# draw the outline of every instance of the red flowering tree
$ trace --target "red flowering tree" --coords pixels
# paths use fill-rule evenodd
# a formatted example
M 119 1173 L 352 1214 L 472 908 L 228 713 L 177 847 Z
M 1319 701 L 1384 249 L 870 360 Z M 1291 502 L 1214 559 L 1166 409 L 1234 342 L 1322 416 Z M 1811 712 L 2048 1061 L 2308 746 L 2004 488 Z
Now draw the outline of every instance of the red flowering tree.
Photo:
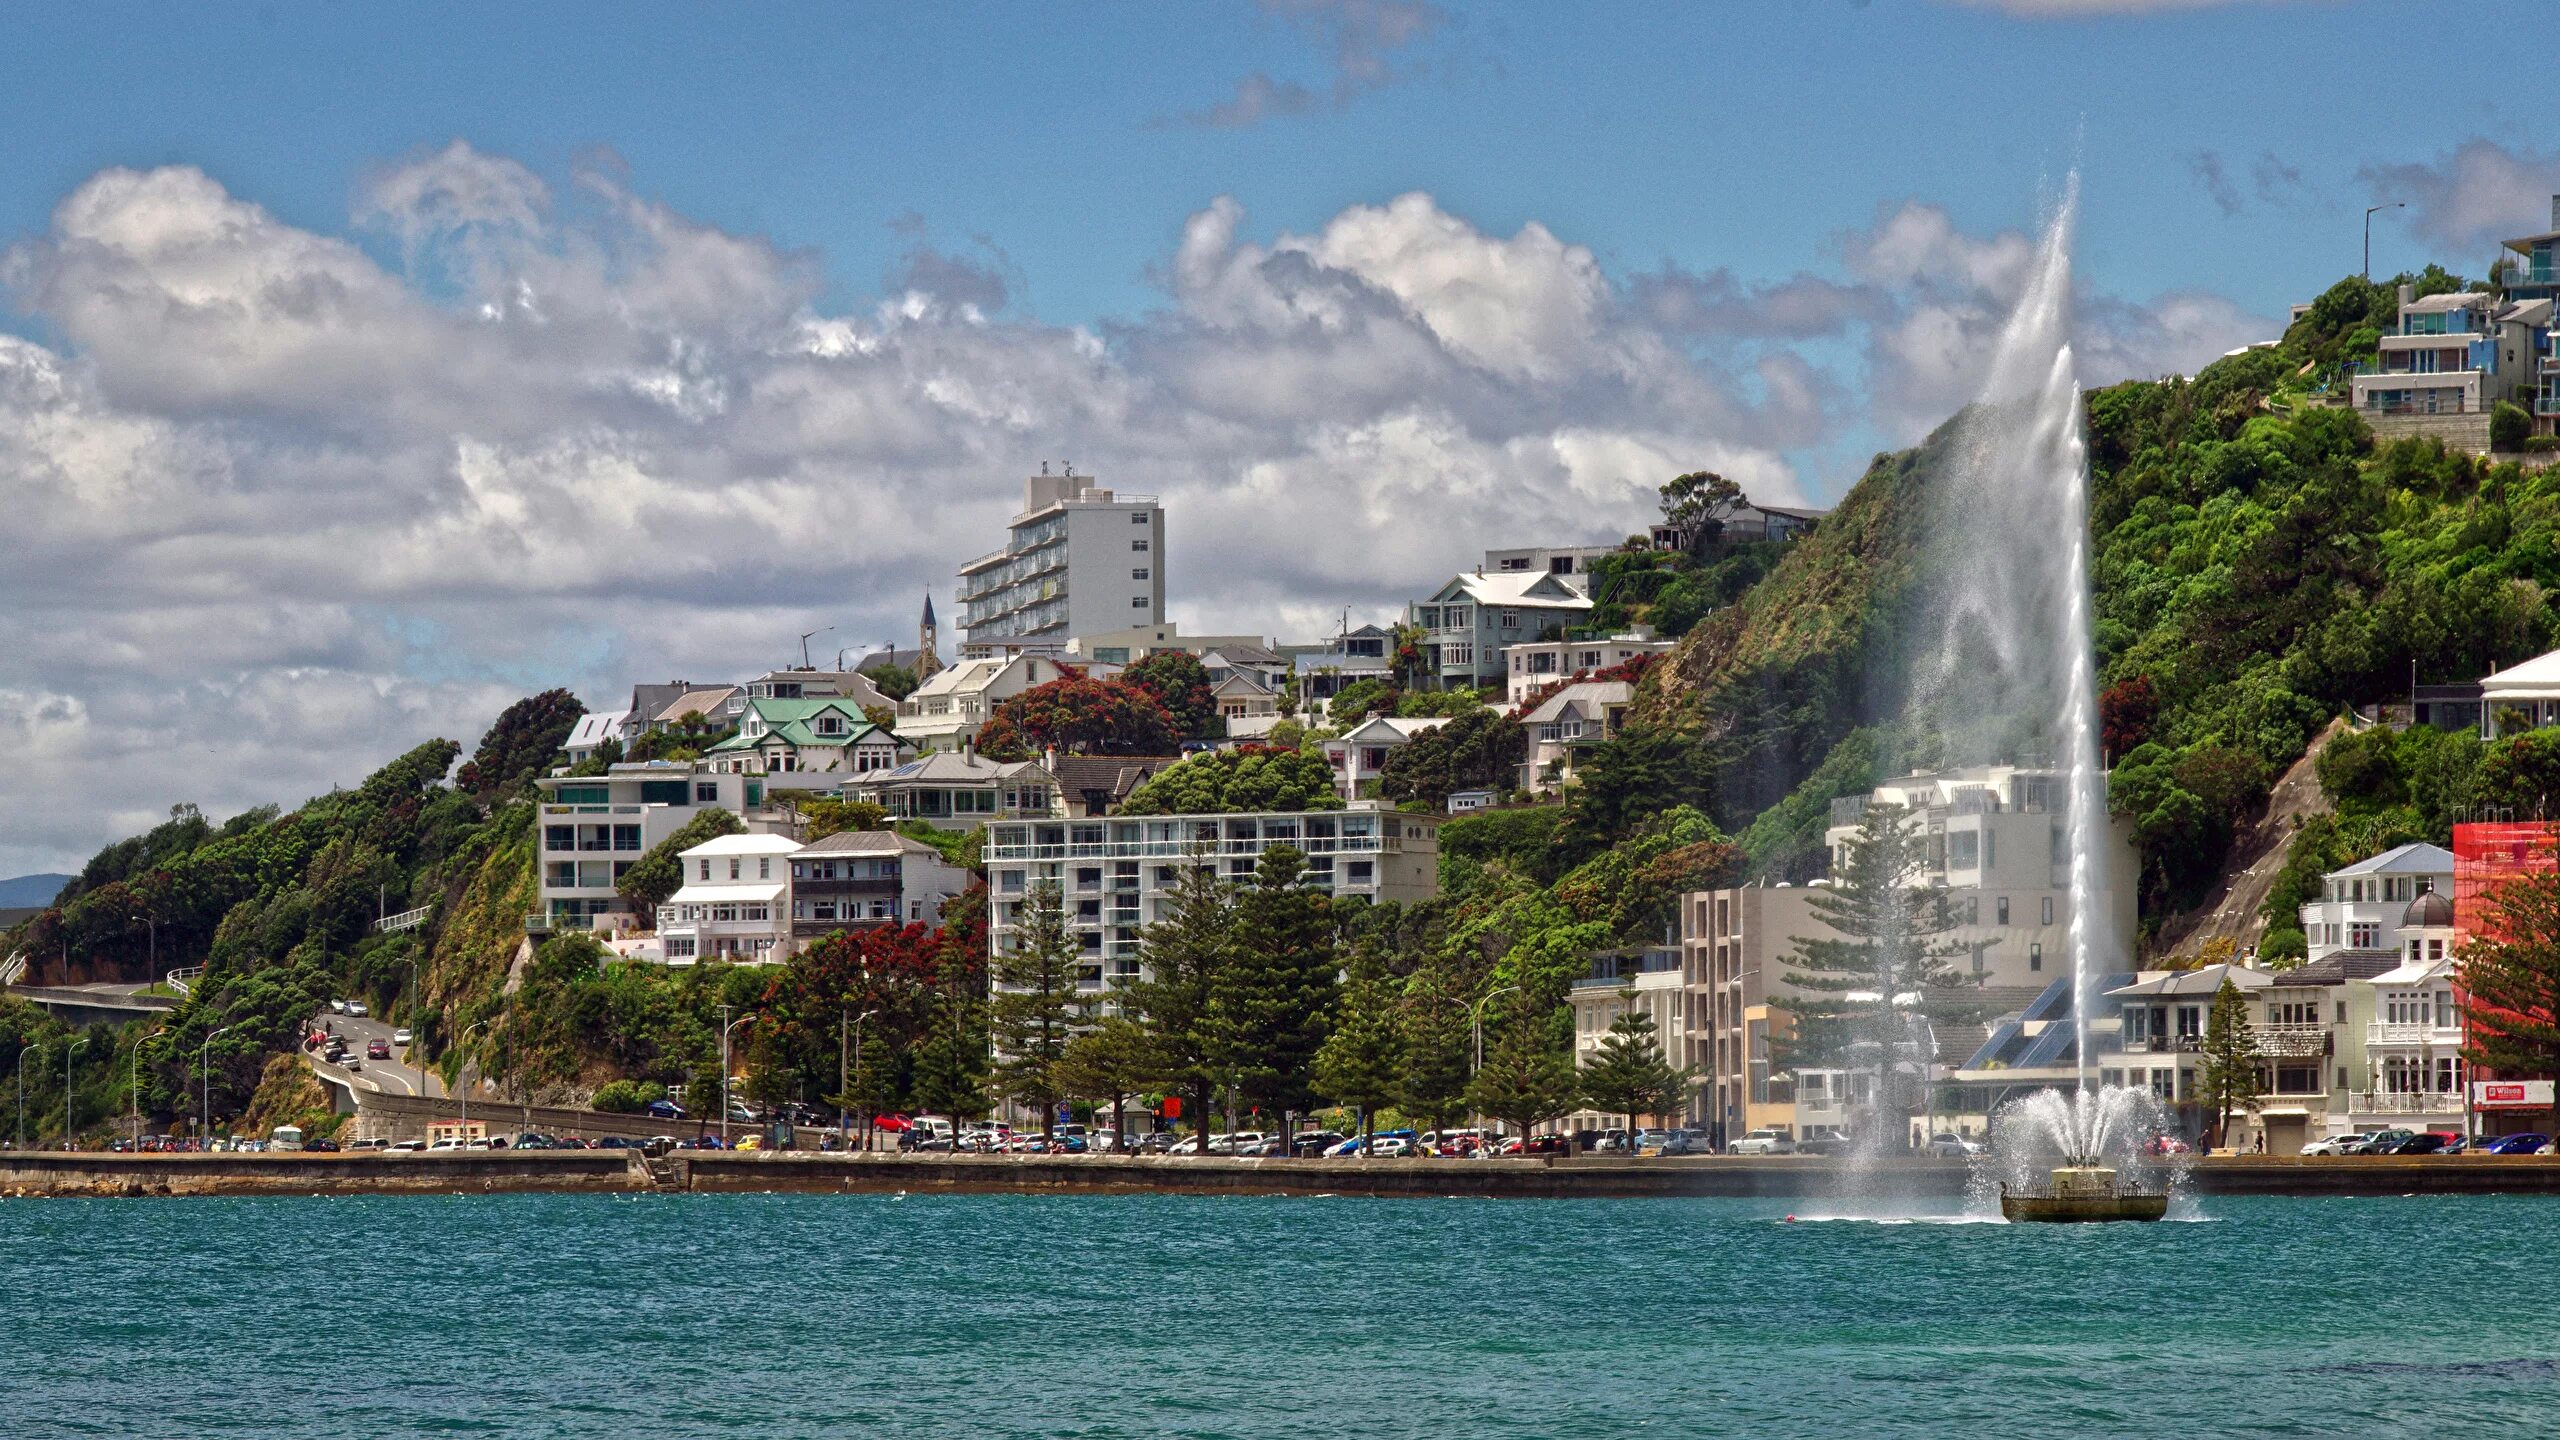
M 1117 678 L 1119 683 L 1146 692 L 1167 710 L 1181 739 L 1216 739 L 1225 733 L 1206 670 L 1197 657 L 1182 651 L 1163 651 L 1150 656 L 1126 668 Z
M 1028 759 L 1049 748 L 1072 754 L 1169 754 L 1181 738 L 1175 718 L 1153 694 L 1139 686 L 1072 676 L 1034 687 L 1000 703 L 976 737 L 977 750 L 995 759 Z
M 2099 697 L 2102 746 L 2109 761 L 2122 759 L 2150 739 L 2158 711 L 2158 699 L 2148 675 L 2137 675 L 2106 688 Z

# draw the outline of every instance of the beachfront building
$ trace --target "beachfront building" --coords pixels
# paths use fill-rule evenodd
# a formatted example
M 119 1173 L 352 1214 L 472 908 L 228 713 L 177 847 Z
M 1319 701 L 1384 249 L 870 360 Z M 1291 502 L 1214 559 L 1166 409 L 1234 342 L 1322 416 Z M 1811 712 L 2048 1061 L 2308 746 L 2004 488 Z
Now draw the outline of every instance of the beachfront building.
M 742 775 L 697 773 L 687 763 L 614 763 L 603 776 L 537 778 L 538 885 L 534 910 L 525 918 L 528 933 L 545 934 L 558 930 L 636 929 L 640 919 L 615 891 L 616 881 L 650 848 L 672 835 L 705 808 L 726 808 L 745 817 L 764 804 L 761 779 Z
M 1871 804 L 1901 805 L 1926 834 L 1928 870 L 1914 879 L 1945 886 L 1962 922 L 1947 938 L 1965 947 L 1953 963 L 1978 1004 L 1992 1015 L 2021 1012 L 2069 969 L 2071 909 L 2066 777 L 2045 769 L 2000 765 L 1909 775 L 1833 803 L 1826 840 L 1836 858 Z M 1786 1003 L 1799 992 L 1788 978 L 1795 938 L 1832 935 L 1811 904 L 1826 879 L 1807 886 L 1752 885 L 1686 894 L 1680 909 L 1684 980 L 1690 995 L 1689 1058 L 1699 1078 L 1696 1119 L 1726 1136 L 1764 1127 L 1795 1133 L 1796 1080 L 1772 1059 L 1793 1027 Z M 2102 874 L 2110 883 L 2095 896 L 2098 954 L 2130 955 L 2135 935 L 2134 882 L 2139 873 L 2130 820 L 2111 816 Z M 1982 1025 L 1943 1025 L 1928 1031 L 1937 1074 L 1977 1053 L 1989 1034 Z
M 1436 896 L 1439 815 L 1403 813 L 1375 804 L 1355 804 L 1343 810 L 997 821 L 988 826 L 983 862 L 991 895 L 990 954 L 1002 954 L 1014 944 L 1036 883 L 1057 883 L 1081 958 L 1079 986 L 1090 997 L 1139 978 L 1141 930 L 1164 918 L 1184 867 L 1204 866 L 1229 883 L 1250 880 L 1266 850 L 1288 845 L 1307 857 L 1301 884 L 1337 897 L 1418 902 Z
M 963 564 L 959 573 L 963 659 L 1024 653 L 1062 654 L 1071 637 L 1103 635 L 1164 622 L 1164 514 L 1154 496 L 1120 495 L 1094 485 L 1092 477 L 1051 474 L 1044 472 L 1025 481 L 1024 508 L 1011 519 L 1004 547 Z
M 2461 1054 L 2465 1037 L 2455 960 L 2460 940 L 2448 887 L 2419 894 L 2409 902 L 2396 927 L 2398 963 L 2351 986 L 2350 1022 L 2362 1028 L 2357 1087 L 2350 1094 L 2345 1128 L 2359 1130 L 2394 1126 L 2465 1133 L 2466 1067 Z
M 657 929 L 665 962 L 682 966 L 716 958 L 736 963 L 769 963 L 785 959 L 795 947 L 790 916 L 790 858 L 801 849 L 798 842 L 784 835 L 747 833 L 719 837 L 681 852 L 682 886 L 658 908 Z

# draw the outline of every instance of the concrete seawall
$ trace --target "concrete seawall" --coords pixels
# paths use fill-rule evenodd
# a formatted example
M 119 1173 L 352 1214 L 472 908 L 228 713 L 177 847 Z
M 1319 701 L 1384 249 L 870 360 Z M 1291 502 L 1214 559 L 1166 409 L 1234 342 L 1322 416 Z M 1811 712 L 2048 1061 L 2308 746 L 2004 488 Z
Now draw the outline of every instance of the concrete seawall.
M 700 1191 L 826 1193 L 1161 1193 L 1519 1198 L 1647 1198 L 1709 1196 L 1817 1200 L 1838 1195 L 1852 1176 L 1830 1161 L 1791 1158 L 1581 1159 L 1566 1161 L 1326 1161 L 1182 1159 L 1163 1157 L 1011 1157 L 681 1152 L 645 1162 L 635 1151 L 403 1154 L 128 1155 L 0 1151 L 0 1195 L 33 1196 Z M 2507 1157 L 2288 1159 L 2225 1157 L 2197 1162 L 2188 1182 L 2195 1193 L 2311 1196 L 2512 1193 L 2560 1195 L 2560 1157 Z M 1964 1194 L 1969 1172 L 1958 1162 L 1914 1160 L 1881 1165 L 1856 1182 L 1861 1192 L 1943 1202 Z

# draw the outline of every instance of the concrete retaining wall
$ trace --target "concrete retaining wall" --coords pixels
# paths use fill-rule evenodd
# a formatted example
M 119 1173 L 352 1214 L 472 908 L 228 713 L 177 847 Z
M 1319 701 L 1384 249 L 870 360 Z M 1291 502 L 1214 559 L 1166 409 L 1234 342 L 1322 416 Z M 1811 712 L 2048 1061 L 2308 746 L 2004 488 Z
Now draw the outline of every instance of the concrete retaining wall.
M 501 1152 L 384 1155 L 122 1155 L 32 1152 L 0 1153 L 0 1195 L 130 1195 L 648 1191 L 844 1193 L 1145 1193 L 1346 1195 L 1517 1198 L 1632 1198 L 1710 1196 L 1820 1200 L 1853 1185 L 1859 1193 L 1944 1202 L 1965 1193 L 1969 1171 L 1959 1162 L 1914 1160 L 1883 1165 L 1858 1177 L 1827 1161 L 1778 1157 L 1543 1161 L 1321 1161 L 1108 1157 L 829 1155 L 798 1153 L 675 1152 L 649 1164 L 635 1152 Z M 2560 1157 L 2269 1158 L 2227 1157 L 2201 1161 L 2190 1171 L 2190 1188 L 2199 1194 L 2350 1195 L 2529 1193 L 2560 1195 Z

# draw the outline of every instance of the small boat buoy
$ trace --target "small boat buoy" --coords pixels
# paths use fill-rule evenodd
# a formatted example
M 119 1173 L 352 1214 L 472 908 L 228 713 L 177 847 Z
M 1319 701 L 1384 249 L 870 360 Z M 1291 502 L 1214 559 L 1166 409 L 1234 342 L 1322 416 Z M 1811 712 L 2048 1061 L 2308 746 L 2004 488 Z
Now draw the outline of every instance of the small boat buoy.
M 1796 1223 L 1797 1217 L 1791 1213 L 1784 1217 L 1786 1223 Z

